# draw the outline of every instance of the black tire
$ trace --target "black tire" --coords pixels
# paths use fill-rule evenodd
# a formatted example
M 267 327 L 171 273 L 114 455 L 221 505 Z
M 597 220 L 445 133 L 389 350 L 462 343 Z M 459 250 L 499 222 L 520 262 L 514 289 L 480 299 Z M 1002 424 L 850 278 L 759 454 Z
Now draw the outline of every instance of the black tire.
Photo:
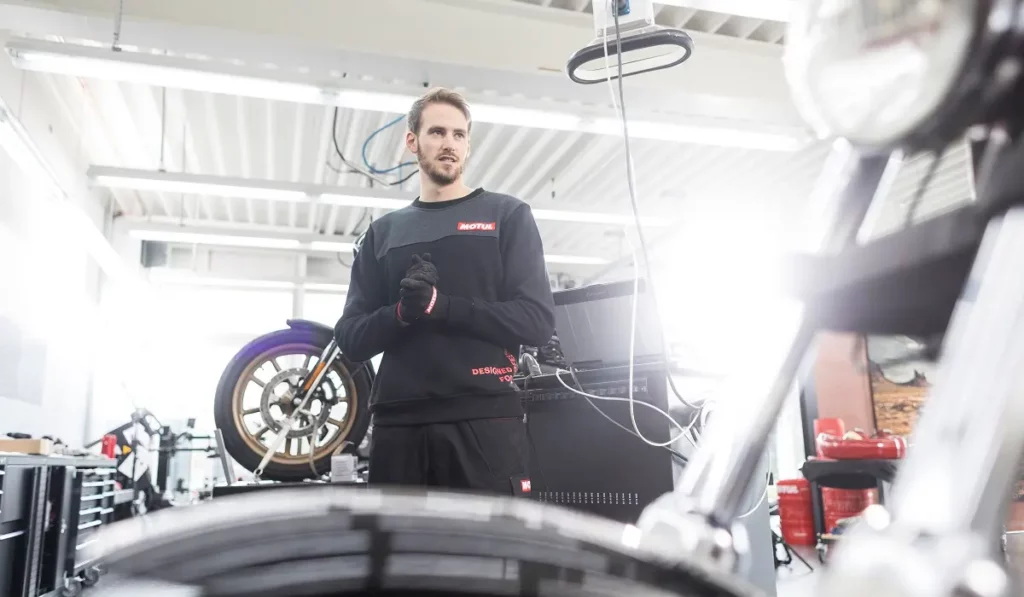
M 82 594 L 83 587 L 82 583 L 77 579 L 70 579 L 66 587 L 61 587 L 57 592 L 60 597 L 77 597 Z
M 130 582 L 160 582 L 179 587 L 187 586 L 207 597 L 255 597 L 369 595 L 543 595 L 553 597 L 670 597 L 753 597 L 761 594 L 743 581 L 679 553 L 677 544 L 629 545 L 630 527 L 608 520 L 520 498 L 503 498 L 445 493 L 401 493 L 391 490 L 311 487 L 252 493 L 154 514 L 150 518 L 108 528 L 96 545 L 111 574 Z
M 225 450 L 242 466 L 251 471 L 255 471 L 266 452 L 255 450 L 246 440 L 242 430 L 235 424 L 234 407 L 234 391 L 241 377 L 254 360 L 276 347 L 288 345 L 305 345 L 313 348 L 318 356 L 332 339 L 331 331 L 324 329 L 297 328 L 277 331 L 258 337 L 241 349 L 229 363 L 221 377 L 216 392 L 214 404 L 215 424 L 223 433 Z M 342 355 L 331 367 L 343 378 L 350 380 L 355 393 L 356 418 L 343 440 L 351 442 L 344 448 L 344 452 L 355 453 L 363 439 L 370 421 L 368 406 L 372 377 L 362 363 L 354 364 Z M 308 459 L 300 462 L 289 463 L 271 460 L 266 467 L 261 478 L 266 480 L 283 481 L 300 481 L 313 476 Z M 313 460 L 313 466 L 319 475 L 329 472 L 331 455 L 327 454 Z
M 86 587 L 90 587 L 94 586 L 100 581 L 101 573 L 99 569 L 95 567 L 87 567 L 82 572 L 82 577 L 81 582 Z

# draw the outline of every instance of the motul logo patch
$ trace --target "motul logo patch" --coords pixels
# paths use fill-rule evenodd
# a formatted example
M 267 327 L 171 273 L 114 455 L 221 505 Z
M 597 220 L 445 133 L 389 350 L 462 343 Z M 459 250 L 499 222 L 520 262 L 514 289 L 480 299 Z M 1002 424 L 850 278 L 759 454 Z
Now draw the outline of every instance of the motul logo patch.
M 457 226 L 457 231 L 492 231 L 496 230 L 496 222 L 459 222 Z
M 530 479 L 525 479 L 520 481 L 521 489 L 524 493 L 528 493 L 532 491 L 532 485 Z

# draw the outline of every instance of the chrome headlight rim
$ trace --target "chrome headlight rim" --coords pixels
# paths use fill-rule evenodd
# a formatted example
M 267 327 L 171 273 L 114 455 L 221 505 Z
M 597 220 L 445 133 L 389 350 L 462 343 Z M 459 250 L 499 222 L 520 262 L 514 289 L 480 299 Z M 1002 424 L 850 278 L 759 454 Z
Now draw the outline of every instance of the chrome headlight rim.
M 1015 57 L 1013 53 L 1005 50 L 1024 39 L 1024 0 L 977 0 L 972 2 L 973 16 L 970 37 L 956 66 L 950 70 L 950 86 L 931 111 L 906 131 L 883 141 L 858 138 L 856 134 L 838 132 L 828 122 L 805 82 L 791 85 L 798 104 L 803 103 L 808 112 L 803 115 L 822 138 L 842 137 L 859 149 L 874 152 L 888 152 L 900 150 L 907 152 L 932 151 L 940 150 L 961 137 L 966 129 L 976 123 L 983 114 L 1004 98 L 1018 81 L 1020 69 L 1006 69 L 1004 65 Z M 1002 69 L 1015 76 L 1003 78 L 993 85 Z
M 1008 78 L 998 72 L 1015 57 L 1007 50 L 1022 38 L 1021 12 L 1024 8 L 1024 0 L 982 0 L 975 2 L 976 17 L 973 37 L 967 49 L 967 55 L 956 72 L 954 85 L 933 112 L 907 134 L 889 144 L 885 149 L 900 150 L 907 152 L 940 151 L 963 136 L 967 129 L 976 124 L 985 124 L 978 121 L 1007 95 L 1016 85 L 1020 77 L 1020 70 Z

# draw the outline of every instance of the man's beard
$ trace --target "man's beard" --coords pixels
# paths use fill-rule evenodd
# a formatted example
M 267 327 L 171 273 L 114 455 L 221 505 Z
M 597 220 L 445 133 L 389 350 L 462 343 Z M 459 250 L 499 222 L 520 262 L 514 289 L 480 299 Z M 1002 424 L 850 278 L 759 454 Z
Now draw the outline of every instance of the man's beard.
M 417 160 L 420 168 L 434 183 L 440 186 L 446 186 L 452 184 L 459 179 L 465 170 L 464 162 L 460 160 L 454 170 L 450 172 L 441 169 L 432 161 L 421 156 L 417 156 Z

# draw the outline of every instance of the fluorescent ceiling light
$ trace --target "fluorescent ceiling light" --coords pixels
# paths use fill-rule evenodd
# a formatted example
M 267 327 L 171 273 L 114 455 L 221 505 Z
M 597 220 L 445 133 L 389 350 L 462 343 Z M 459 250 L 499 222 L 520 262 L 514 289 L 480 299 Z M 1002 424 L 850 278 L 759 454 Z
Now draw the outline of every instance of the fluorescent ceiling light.
M 689 9 L 708 10 L 729 15 L 734 15 L 758 19 L 789 22 L 799 0 L 654 0 L 658 4 L 681 7 Z
M 349 285 L 345 284 L 321 283 L 306 283 L 302 285 L 307 291 L 318 292 L 341 293 L 347 293 Z
M 199 195 L 261 199 L 283 201 L 301 201 L 309 199 L 307 193 L 301 190 L 288 188 L 284 185 L 277 186 L 271 181 L 256 181 L 260 184 L 247 184 L 243 178 L 233 182 L 228 182 L 216 177 L 200 175 L 190 175 L 186 178 L 178 177 L 175 173 L 159 172 L 144 172 L 145 175 L 135 176 L 129 173 L 104 174 L 102 170 L 95 174 L 89 172 L 92 183 L 101 187 Z
M 336 283 L 299 280 L 273 280 L 238 277 L 227 277 L 212 275 L 200 274 L 190 270 L 182 270 L 170 268 L 153 268 L 148 270 L 147 275 L 150 282 L 157 284 L 243 289 L 293 290 L 301 286 L 308 291 L 328 293 L 346 293 L 349 285 Z
M 155 269 L 149 271 L 148 277 L 150 281 L 157 284 L 195 286 L 227 288 L 270 289 L 290 290 L 294 288 L 295 284 L 289 281 L 249 279 L 197 275 L 191 272 L 179 272 L 171 270 Z
M 354 243 L 327 241 L 314 241 L 309 243 L 310 249 L 315 252 L 334 252 L 338 253 L 347 252 L 352 252 L 354 249 Z
M 340 194 L 328 193 L 319 196 L 319 202 L 324 204 L 351 207 L 357 207 L 376 208 L 392 210 L 400 209 L 409 205 L 413 200 L 412 198 L 406 199 L 394 199 L 382 197 L 373 197 L 348 194 Z
M 415 88 L 361 81 L 344 81 L 345 89 L 323 86 L 297 76 L 288 78 L 280 72 L 199 60 L 134 52 L 116 52 L 103 48 L 23 39 L 10 41 L 6 47 L 14 65 L 21 69 L 226 94 L 402 114 L 406 112 L 423 90 Z M 653 121 L 641 118 L 630 121 L 631 137 L 685 143 L 781 151 L 796 151 L 812 139 L 799 129 L 771 131 L 742 128 L 738 125 L 695 125 L 671 121 Z M 508 104 L 511 100 L 491 99 L 478 102 L 470 98 L 475 120 L 480 122 L 618 136 L 622 134 L 621 124 L 611 111 L 569 106 L 562 108 L 536 102 L 534 108 Z
M 299 249 L 303 244 L 297 239 L 240 235 L 207 233 L 184 230 L 178 231 L 139 229 L 132 229 L 129 234 L 135 238 L 147 241 L 173 243 L 215 245 L 260 248 Z
M 593 212 L 539 209 L 533 209 L 533 216 L 538 220 L 617 225 L 627 226 L 636 223 L 633 215 Z M 671 225 L 671 221 L 665 218 L 641 217 L 640 221 L 642 226 L 653 227 L 662 227 Z
M 545 254 L 545 260 L 547 263 L 567 265 L 606 265 L 610 263 L 609 260 L 601 258 L 584 256 L 558 255 Z
M 381 190 L 306 184 L 231 177 L 166 172 L 99 166 L 91 166 L 87 172 L 92 184 L 103 187 L 215 196 L 250 197 L 286 201 L 309 200 L 330 205 L 396 210 L 407 206 L 416 198 L 409 193 L 393 190 Z M 554 210 L 539 208 L 532 211 L 536 220 L 628 226 L 635 224 L 633 215 L 576 210 Z M 672 218 L 641 216 L 641 224 L 646 227 L 665 227 L 673 224 Z
M 53 198 L 60 202 L 56 215 L 57 221 L 66 228 L 66 232 L 76 237 L 83 245 L 105 274 L 112 279 L 125 279 L 129 273 L 126 265 L 96 225 L 79 206 L 74 203 L 70 195 L 65 191 L 52 167 L 44 157 L 20 122 L 10 111 L 4 102 L 0 99 L 0 145 L 22 169 L 26 176 L 45 185 Z
M 352 252 L 354 243 L 333 241 L 315 240 L 316 235 L 299 236 L 291 238 L 282 236 L 256 235 L 243 232 L 235 233 L 219 229 L 215 231 L 204 231 L 193 228 L 176 230 L 165 227 L 150 227 L 140 225 L 129 229 L 129 235 L 142 240 L 171 243 L 229 246 L 277 249 L 304 250 L 319 252 Z M 609 260 L 597 257 L 545 254 L 545 261 L 552 264 L 573 265 L 607 265 Z

